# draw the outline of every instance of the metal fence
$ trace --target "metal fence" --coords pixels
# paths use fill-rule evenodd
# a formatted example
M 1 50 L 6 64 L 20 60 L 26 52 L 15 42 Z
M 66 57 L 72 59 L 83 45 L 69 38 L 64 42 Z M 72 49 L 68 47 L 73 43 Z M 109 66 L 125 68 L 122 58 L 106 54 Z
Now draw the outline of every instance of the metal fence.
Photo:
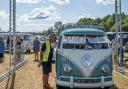
M 0 76 L 0 85 L 7 81 L 8 78 L 12 77 L 12 75 L 23 67 L 27 62 L 27 60 L 23 60 L 23 61 L 17 64 L 16 65 L 16 66 L 11 68 L 5 72 L 5 73 Z
M 16 64 L 19 63 L 24 60 L 24 46 L 22 45 L 17 45 L 16 48 L 16 55 L 15 62 Z
M 12 58 L 11 58 L 12 61 L 11 61 L 12 63 L 11 64 L 13 65 L 10 67 L 10 69 L 7 70 L 6 72 L 0 76 L 0 85 L 7 81 L 11 77 L 27 63 L 27 60 L 25 60 L 25 58 L 24 58 L 24 46 L 23 45 L 18 45 L 16 46 L 16 55 L 15 58 L 12 56 Z M 15 59 L 15 60 L 14 60 Z M 14 64 L 13 64 L 14 63 Z

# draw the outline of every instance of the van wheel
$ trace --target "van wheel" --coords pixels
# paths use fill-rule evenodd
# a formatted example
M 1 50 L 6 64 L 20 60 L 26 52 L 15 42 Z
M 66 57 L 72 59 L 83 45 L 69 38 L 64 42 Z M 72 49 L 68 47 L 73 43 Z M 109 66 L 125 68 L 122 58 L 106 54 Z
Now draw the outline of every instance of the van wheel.
M 56 89 L 64 89 L 60 86 L 56 85 Z
M 27 53 L 30 53 L 32 51 L 30 50 L 26 50 Z
M 106 87 L 103 89 L 110 89 L 110 87 Z

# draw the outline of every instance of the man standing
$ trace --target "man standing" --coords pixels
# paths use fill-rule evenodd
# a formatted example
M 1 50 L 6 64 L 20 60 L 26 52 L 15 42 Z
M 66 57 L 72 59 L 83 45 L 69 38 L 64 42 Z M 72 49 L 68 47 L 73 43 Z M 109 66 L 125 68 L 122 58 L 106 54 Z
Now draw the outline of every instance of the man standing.
M 21 38 L 22 37 L 18 36 L 16 38 L 16 58 L 15 62 L 18 63 L 22 61 L 23 60 L 21 56 L 22 54 L 22 45 L 21 47 L 22 43 Z
M 40 45 L 40 40 L 39 42 L 38 37 L 35 37 L 35 39 L 33 43 L 33 50 L 35 55 L 35 59 L 34 62 L 39 62 L 39 57 Z
M 52 33 L 49 37 L 49 40 L 46 40 L 46 41 L 42 46 L 40 54 L 40 61 L 38 66 L 39 68 L 41 64 L 42 65 L 43 75 L 42 79 L 43 81 L 43 88 L 45 89 L 49 89 L 50 87 L 48 82 L 49 76 L 49 74 L 52 70 L 52 62 L 54 47 L 56 45 L 54 45 L 56 41 L 56 35 Z

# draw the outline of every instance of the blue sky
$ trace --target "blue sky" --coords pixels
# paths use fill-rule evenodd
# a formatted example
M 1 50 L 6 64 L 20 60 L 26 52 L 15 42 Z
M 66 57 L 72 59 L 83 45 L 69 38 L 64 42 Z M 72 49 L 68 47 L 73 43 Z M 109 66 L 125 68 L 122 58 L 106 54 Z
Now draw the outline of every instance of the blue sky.
M 76 22 L 82 17 L 88 17 L 95 18 L 99 17 L 101 18 L 105 16 L 106 15 L 114 13 L 114 0 L 16 0 L 17 2 L 17 30 L 20 31 L 41 31 L 45 30 L 51 26 L 57 21 L 61 21 L 64 23 L 69 23 Z M 9 0 L 1 0 L 0 3 L 0 26 L 1 26 L 3 30 L 8 31 L 8 24 L 9 4 Z M 122 0 L 122 11 L 128 14 L 128 0 Z

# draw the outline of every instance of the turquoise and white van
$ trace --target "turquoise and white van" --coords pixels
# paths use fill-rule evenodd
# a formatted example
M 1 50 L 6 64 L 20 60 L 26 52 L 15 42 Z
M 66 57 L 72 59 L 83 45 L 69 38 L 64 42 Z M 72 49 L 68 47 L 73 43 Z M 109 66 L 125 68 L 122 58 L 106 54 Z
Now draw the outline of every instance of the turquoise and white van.
M 58 45 L 56 53 L 56 84 L 58 89 L 62 89 L 60 87 L 79 88 L 102 88 L 109 87 L 113 85 L 113 79 L 112 72 L 113 68 L 112 63 L 112 49 L 110 45 L 110 42 L 105 33 L 106 32 L 97 29 L 87 28 L 71 28 L 73 29 L 68 29 L 64 31 L 61 33 L 58 41 Z

